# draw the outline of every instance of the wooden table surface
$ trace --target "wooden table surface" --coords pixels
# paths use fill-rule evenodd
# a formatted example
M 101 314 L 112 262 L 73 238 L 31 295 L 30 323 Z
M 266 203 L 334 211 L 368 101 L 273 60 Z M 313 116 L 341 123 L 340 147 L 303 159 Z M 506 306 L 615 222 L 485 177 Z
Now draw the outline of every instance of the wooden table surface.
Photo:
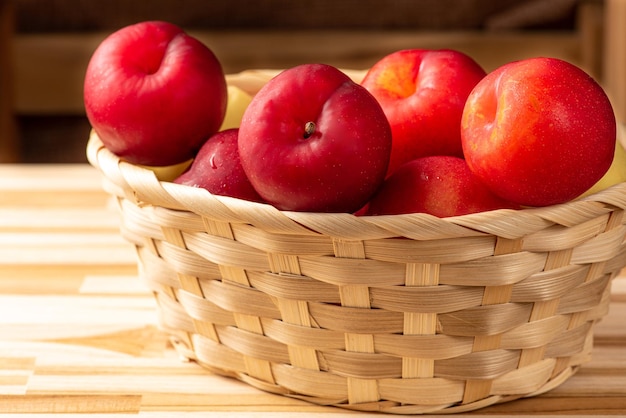
M 0 417 L 11 415 L 45 417 L 60 414 L 70 417 L 88 416 L 143 417 L 294 417 L 379 417 L 384 415 L 346 411 L 332 407 L 323 407 L 259 391 L 240 382 L 212 374 L 194 363 L 182 361 L 156 325 L 155 305 L 151 296 L 137 279 L 134 249 L 119 236 L 117 214 L 100 186 L 99 172 L 87 165 L 0 165 Z M 626 274 L 614 279 L 610 314 L 596 326 L 593 360 L 561 386 L 541 396 L 497 405 L 463 415 L 520 416 L 568 415 L 575 416 L 626 415 Z

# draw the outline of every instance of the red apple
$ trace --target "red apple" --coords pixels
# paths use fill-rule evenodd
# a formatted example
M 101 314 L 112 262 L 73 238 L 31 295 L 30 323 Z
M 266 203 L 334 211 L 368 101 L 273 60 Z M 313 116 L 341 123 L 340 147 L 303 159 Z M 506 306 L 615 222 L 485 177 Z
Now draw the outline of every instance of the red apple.
M 128 26 L 109 35 L 96 49 L 89 62 L 84 82 L 84 102 L 88 119 L 105 146 L 114 153 L 132 163 L 150 166 L 163 166 L 176 164 L 192 158 L 204 141 L 219 129 L 225 114 L 227 95 L 225 77 L 220 63 L 209 48 L 173 24 L 157 21 L 148 21 Z
M 322 64 L 304 64 L 283 71 L 263 86 L 250 103 L 242 118 L 239 135 L 239 148 L 242 166 L 254 187 L 267 202 L 282 210 L 322 212 L 354 212 L 366 203 L 384 179 L 388 164 L 391 147 L 391 133 L 389 124 L 378 102 L 368 91 L 335 67 Z
M 445 155 L 462 156 L 462 148 L 460 134 L 460 124 L 463 108 L 468 95 L 473 88 L 486 74 L 482 67 L 466 54 L 452 50 L 436 50 L 410 49 L 395 52 L 384 57 L 372 66 L 361 82 L 380 102 L 390 123 L 393 136 L 393 146 L 389 168 L 389 174 L 406 162 L 420 157 L 432 155 Z
M 533 58 L 506 64 L 487 75 L 475 88 L 468 98 L 462 118 L 462 138 L 465 157 L 472 171 L 495 193 L 508 200 L 527 206 L 542 206 L 562 203 L 575 198 L 595 184 L 609 168 L 613 159 L 616 140 L 616 121 L 612 107 L 605 93 L 595 80 L 573 64 L 555 58 Z
M 234 128 L 216 133 L 204 143 L 188 170 L 175 179 L 174 183 L 203 188 L 214 194 L 234 197 L 247 200 L 261 202 L 261 198 L 252 186 L 241 166 L 238 149 L 238 129 Z
M 404 164 L 390 176 L 386 180 L 370 202 L 367 211 L 367 215 L 392 215 L 412 213 L 426 213 L 439 217 L 448 217 L 505 208 L 514 209 L 520 208 L 495 195 L 472 173 L 464 160 L 458 157 L 450 156 L 430 156 L 416 159 Z

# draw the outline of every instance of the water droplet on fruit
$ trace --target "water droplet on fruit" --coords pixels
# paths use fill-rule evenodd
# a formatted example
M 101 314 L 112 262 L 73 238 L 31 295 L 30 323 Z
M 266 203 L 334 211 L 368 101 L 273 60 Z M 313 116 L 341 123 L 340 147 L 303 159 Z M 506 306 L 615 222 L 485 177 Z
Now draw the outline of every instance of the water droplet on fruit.
M 212 169 L 217 169 L 217 165 L 215 161 L 215 155 L 212 155 L 209 160 L 209 163 Z

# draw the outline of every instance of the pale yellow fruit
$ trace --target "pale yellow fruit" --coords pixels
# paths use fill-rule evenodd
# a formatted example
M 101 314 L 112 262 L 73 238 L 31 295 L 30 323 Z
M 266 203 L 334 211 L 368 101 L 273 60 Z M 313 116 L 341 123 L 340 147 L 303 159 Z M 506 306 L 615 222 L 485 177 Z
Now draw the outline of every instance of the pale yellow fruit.
M 228 99 L 226 112 L 224 120 L 220 129 L 220 131 L 232 128 L 238 128 L 240 124 L 243 115 L 245 111 L 252 99 L 252 96 L 236 86 L 228 85 Z
M 174 165 L 166 166 L 146 166 L 138 165 L 141 167 L 153 171 L 157 177 L 161 181 L 166 181 L 171 182 L 184 172 L 192 163 L 193 159 L 188 160 Z
M 616 144 L 614 158 L 610 167 L 603 177 L 593 186 L 580 197 L 584 197 L 594 193 L 596 193 L 609 187 L 622 182 L 626 182 L 626 150 L 619 139 Z

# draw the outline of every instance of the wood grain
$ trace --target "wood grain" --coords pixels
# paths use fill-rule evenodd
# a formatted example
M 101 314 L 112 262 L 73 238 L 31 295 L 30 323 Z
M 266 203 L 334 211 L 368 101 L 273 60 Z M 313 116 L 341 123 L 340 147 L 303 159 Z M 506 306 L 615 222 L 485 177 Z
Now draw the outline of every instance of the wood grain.
M 262 392 L 241 382 L 216 375 L 193 363 L 180 360 L 165 334 L 158 329 L 154 299 L 137 279 L 133 248 L 119 237 L 117 214 L 101 189 L 98 174 L 87 165 L 55 166 L 6 166 L 0 166 L 0 415 L 50 417 L 59 414 L 70 417 L 172 417 L 185 413 L 184 417 L 334 417 L 381 417 L 376 414 L 351 412 L 336 408 L 312 405 L 302 401 Z M 596 327 L 593 359 L 562 385 L 543 395 L 493 406 L 463 416 L 564 415 L 581 417 L 603 415 L 623 415 L 626 410 L 626 327 L 622 324 L 626 313 L 626 274 L 613 282 L 610 312 Z M 37 194 L 63 196 L 53 201 L 32 196 Z

